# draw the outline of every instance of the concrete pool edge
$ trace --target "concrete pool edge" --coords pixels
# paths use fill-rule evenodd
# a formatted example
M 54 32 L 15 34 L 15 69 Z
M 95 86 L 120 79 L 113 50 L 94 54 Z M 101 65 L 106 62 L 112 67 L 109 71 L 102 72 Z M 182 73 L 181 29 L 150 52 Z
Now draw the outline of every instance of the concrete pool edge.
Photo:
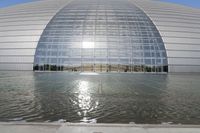
M 0 133 L 51 133 L 62 133 L 66 132 L 73 133 L 200 133 L 200 125 L 179 125 L 161 124 L 155 125 L 157 124 L 103 124 L 105 123 L 101 124 L 73 123 L 36 123 L 16 122 L 10 122 L 8 123 L 4 122 L 0 122 Z

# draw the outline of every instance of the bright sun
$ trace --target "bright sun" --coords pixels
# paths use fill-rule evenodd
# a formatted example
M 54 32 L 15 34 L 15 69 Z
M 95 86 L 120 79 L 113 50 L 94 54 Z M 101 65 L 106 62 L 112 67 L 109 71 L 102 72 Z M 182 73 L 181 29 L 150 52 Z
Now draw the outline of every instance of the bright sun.
M 85 48 L 94 48 L 94 42 L 82 42 L 82 47 Z

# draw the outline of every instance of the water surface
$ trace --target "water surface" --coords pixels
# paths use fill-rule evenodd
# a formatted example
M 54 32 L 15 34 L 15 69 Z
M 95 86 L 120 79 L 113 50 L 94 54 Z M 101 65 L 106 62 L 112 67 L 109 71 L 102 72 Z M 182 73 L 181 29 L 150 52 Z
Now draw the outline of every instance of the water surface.
M 39 122 L 55 122 L 61 119 L 65 120 L 68 122 L 86 122 L 109 123 L 130 123 L 128 122 L 155 124 L 170 122 L 176 124 L 200 124 L 200 75 L 196 74 L 162 74 L 158 75 L 154 74 L 134 74 L 116 73 L 86 74 L 62 72 L 47 72 L 43 73 L 37 72 L 0 72 L 0 121 L 16 121 Z

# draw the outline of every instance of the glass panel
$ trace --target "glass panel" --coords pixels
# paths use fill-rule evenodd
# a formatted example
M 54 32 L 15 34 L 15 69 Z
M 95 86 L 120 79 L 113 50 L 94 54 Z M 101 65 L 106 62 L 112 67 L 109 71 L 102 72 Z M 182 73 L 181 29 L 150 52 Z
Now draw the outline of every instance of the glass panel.
M 168 72 L 167 63 L 167 56 L 163 41 L 158 31 L 155 26 L 145 13 L 137 7 L 131 2 L 127 0 L 74 0 L 56 14 L 46 27 L 41 37 L 36 50 L 34 65 L 34 70 L 47 71 L 85 71 L 108 72 Z

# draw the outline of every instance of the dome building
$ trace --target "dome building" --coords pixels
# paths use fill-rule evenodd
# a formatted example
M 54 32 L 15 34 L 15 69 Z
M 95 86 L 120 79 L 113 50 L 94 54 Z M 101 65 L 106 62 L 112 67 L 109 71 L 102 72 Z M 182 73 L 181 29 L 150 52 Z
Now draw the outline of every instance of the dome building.
M 200 17 L 200 10 L 188 7 L 151 0 L 43 0 L 9 7 L 0 9 L 0 70 L 23 70 L 46 71 L 72 71 L 95 72 L 200 72 Z

